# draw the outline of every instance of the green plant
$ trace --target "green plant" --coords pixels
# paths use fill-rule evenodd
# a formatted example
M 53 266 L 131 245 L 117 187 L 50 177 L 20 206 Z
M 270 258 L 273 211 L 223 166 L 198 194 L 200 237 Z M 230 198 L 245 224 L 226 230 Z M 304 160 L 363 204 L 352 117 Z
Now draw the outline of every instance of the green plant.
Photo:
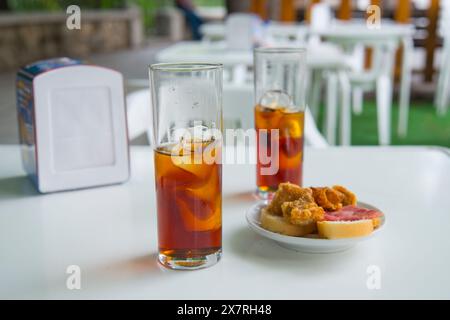
M 153 1 L 145 0 L 128 0 L 127 3 L 137 5 L 141 9 L 144 25 L 147 33 L 150 33 L 152 29 L 153 31 L 155 19 L 154 18 L 157 11 L 159 9 L 166 6 L 173 5 L 173 0 L 151 0 Z
M 174 0 L 7 0 L 9 7 L 12 11 L 63 11 L 70 5 L 78 5 L 82 9 L 112 9 L 123 8 L 129 5 L 137 5 L 141 10 L 145 29 L 149 34 L 154 27 L 155 15 L 158 9 L 167 6 L 174 6 Z M 224 0 L 195 0 L 194 3 L 198 6 L 221 6 L 224 4 Z
M 225 0 L 194 0 L 194 3 L 198 6 L 224 6 L 224 4 Z

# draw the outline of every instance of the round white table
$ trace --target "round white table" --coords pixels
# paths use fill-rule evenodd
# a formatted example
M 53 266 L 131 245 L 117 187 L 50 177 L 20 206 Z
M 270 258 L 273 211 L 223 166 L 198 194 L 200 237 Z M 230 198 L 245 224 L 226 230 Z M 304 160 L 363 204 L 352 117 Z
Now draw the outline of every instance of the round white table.
M 79 299 L 120 298 L 155 299 L 338 299 L 450 298 L 450 198 L 447 194 L 450 189 L 450 159 L 448 149 L 417 147 L 364 147 L 305 150 L 304 184 L 318 186 L 340 183 L 356 192 L 361 200 L 375 205 L 385 211 L 387 224 L 378 236 L 347 251 L 333 254 L 303 254 L 285 249 L 251 231 L 246 224 L 245 211 L 254 203 L 255 173 L 254 165 L 225 164 L 223 175 L 223 259 L 211 268 L 190 272 L 171 271 L 159 266 L 156 260 L 157 249 L 153 154 L 149 147 L 131 147 L 131 178 L 126 184 L 43 195 L 37 193 L 22 171 L 18 146 L 2 146 L 0 150 L 0 298 Z M 69 266 L 80 267 L 81 289 L 68 290 L 66 284 L 71 274 L 67 273 Z
M 327 141 L 333 146 L 336 141 L 335 133 L 337 128 L 338 106 L 341 105 L 342 125 L 348 132 L 350 129 L 350 122 L 346 121 L 350 112 L 350 89 L 347 85 L 348 81 L 347 71 L 348 65 L 346 57 L 342 51 L 335 46 L 328 44 L 323 44 L 319 45 L 312 45 L 307 47 L 307 68 L 312 71 L 313 78 L 318 74 L 326 73 L 327 91 L 325 124 Z M 212 44 L 203 42 L 193 41 L 183 41 L 172 45 L 164 49 L 157 53 L 156 58 L 157 62 L 169 62 L 173 63 L 190 62 L 197 62 L 222 63 L 226 69 L 231 69 L 231 80 L 227 81 L 237 85 L 244 85 L 248 80 L 248 68 L 253 68 L 253 52 L 248 50 L 231 50 L 227 48 L 225 42 L 216 42 Z M 311 90 L 312 92 L 309 105 L 312 109 L 313 114 L 317 117 L 318 111 L 317 112 L 318 103 L 311 101 L 320 98 L 320 87 L 314 86 Z M 342 101 L 338 101 L 340 96 Z M 350 144 L 347 140 L 345 144 Z M 340 89 L 341 95 L 338 94 Z

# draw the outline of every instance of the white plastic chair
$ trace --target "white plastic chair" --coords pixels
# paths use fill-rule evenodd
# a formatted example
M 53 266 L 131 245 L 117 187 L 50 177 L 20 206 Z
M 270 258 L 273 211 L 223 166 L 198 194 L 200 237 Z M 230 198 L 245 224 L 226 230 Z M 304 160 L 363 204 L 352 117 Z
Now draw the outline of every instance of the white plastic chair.
M 384 145 L 389 145 L 391 137 L 391 112 L 393 89 L 392 69 L 394 64 L 396 44 L 387 40 L 387 41 L 374 44 L 371 46 L 374 51 L 371 69 L 367 71 L 351 72 L 349 77 L 352 90 L 357 90 L 354 96 L 354 103 L 359 103 L 363 101 L 358 95 L 367 90 L 376 90 L 376 95 L 379 144 Z M 361 106 L 356 106 L 357 111 L 362 110 Z
M 345 28 L 355 28 L 359 25 L 350 25 L 339 25 L 339 32 L 335 33 L 322 33 L 326 40 L 330 41 L 339 45 L 350 53 L 348 66 L 352 67 L 352 71 L 348 73 L 353 99 L 353 107 L 355 112 L 358 113 L 362 111 L 362 92 L 369 90 L 375 90 L 376 94 L 378 118 L 378 127 L 379 143 L 382 145 L 389 145 L 391 137 L 391 112 L 393 89 L 393 75 L 392 71 L 395 57 L 395 51 L 401 43 L 405 49 L 402 72 L 402 78 L 401 99 L 399 123 L 399 134 L 403 135 L 406 134 L 409 103 L 410 69 L 410 55 L 412 43 L 411 39 L 407 37 L 400 41 L 397 37 L 370 37 L 366 38 L 356 33 L 352 30 L 346 35 Z M 361 68 L 360 58 L 358 64 L 355 65 L 353 56 L 355 48 L 359 50 L 364 47 L 369 47 L 373 49 L 373 62 L 370 70 L 365 70 Z M 344 140 L 349 141 L 350 137 L 350 133 L 347 129 Z
M 435 103 L 438 115 L 443 115 L 447 112 L 448 105 L 450 102 L 450 0 L 446 0 L 441 2 L 441 6 L 440 33 L 443 39 L 443 46 L 442 50 L 440 71 L 438 81 L 436 93 L 435 98 Z
M 340 141 L 341 145 L 351 145 L 351 115 L 347 112 L 350 108 L 351 104 L 350 99 L 350 83 L 347 73 L 349 69 L 348 61 L 339 48 L 334 44 L 321 42 L 320 37 L 314 34 L 326 30 L 332 25 L 334 18 L 330 5 L 326 3 L 320 3 L 314 5 L 311 10 L 311 22 L 310 31 L 311 35 L 308 39 L 308 48 L 313 55 L 322 57 L 324 63 L 315 65 L 312 69 L 309 88 L 310 87 L 309 105 L 315 120 L 317 120 L 321 98 L 321 89 L 323 80 L 326 80 L 325 114 L 323 126 L 326 139 L 328 143 L 332 145 L 336 144 L 336 132 L 338 117 L 338 110 L 341 109 L 340 120 Z M 340 57 L 339 61 L 329 62 L 327 56 Z
M 320 31 L 328 29 L 330 27 L 333 17 L 333 15 L 331 7 L 328 3 L 317 3 L 312 6 L 311 11 L 311 29 L 316 31 Z
M 254 128 L 254 118 L 253 110 L 254 106 L 253 91 L 253 86 L 238 86 L 226 84 L 223 91 L 223 115 L 226 126 L 230 128 L 236 128 L 249 129 Z M 131 140 L 143 134 L 147 134 L 149 141 L 152 141 L 151 136 L 151 129 L 152 124 L 150 90 L 147 88 L 127 94 L 127 112 L 129 136 Z M 319 148 L 323 148 L 329 145 L 318 130 L 311 114 L 307 108 L 305 115 L 305 144 Z
M 149 87 L 149 80 L 145 79 L 127 79 L 125 82 L 126 93 L 127 93 L 126 97 L 127 119 L 129 140 L 132 141 L 145 133 L 148 134 L 147 129 L 152 122 L 151 113 L 151 109 L 149 104 L 151 99 L 149 90 L 145 93 L 143 89 Z M 151 137 L 147 135 L 149 143 Z
M 237 13 L 233 14 L 229 15 L 226 21 L 225 26 L 226 31 L 225 36 L 228 49 L 233 50 L 252 50 L 255 43 L 261 40 L 262 34 L 262 23 L 259 17 L 253 14 Z

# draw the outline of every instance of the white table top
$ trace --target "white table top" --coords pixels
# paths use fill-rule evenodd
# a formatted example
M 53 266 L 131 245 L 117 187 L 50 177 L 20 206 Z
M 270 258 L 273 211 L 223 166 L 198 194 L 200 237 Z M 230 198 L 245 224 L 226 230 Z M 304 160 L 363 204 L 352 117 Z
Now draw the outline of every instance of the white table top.
M 213 44 L 206 43 L 199 41 L 180 41 L 160 51 L 156 55 L 156 60 L 159 62 L 187 62 L 185 61 L 196 62 L 223 63 L 224 65 L 247 64 L 253 63 L 253 55 L 252 51 L 242 50 L 230 50 L 226 48 L 225 42 L 217 42 Z
M 339 22 L 324 30 L 314 30 L 310 29 L 310 34 L 317 34 L 326 38 L 327 39 L 344 39 L 363 40 L 374 39 L 399 38 L 414 35 L 414 25 L 394 23 L 382 20 L 379 29 L 375 28 L 368 28 L 365 22 L 356 22 L 352 21 L 348 22 Z
M 246 50 L 230 50 L 226 48 L 225 42 L 216 42 L 212 44 L 196 41 L 181 41 L 170 46 L 160 51 L 156 55 L 157 62 L 170 62 L 174 63 L 187 62 L 221 63 L 227 66 L 242 65 L 253 65 L 253 52 Z M 325 44 L 318 46 L 311 46 L 307 48 L 307 63 L 309 68 L 329 68 L 343 66 L 347 66 L 346 57 L 340 49 L 332 45 Z
M 270 21 L 270 23 L 264 25 L 265 28 L 268 28 L 279 33 L 295 34 L 300 32 L 305 34 L 309 32 L 309 26 L 304 24 L 293 23 L 273 21 Z M 225 38 L 226 34 L 226 26 L 225 22 L 216 22 L 208 22 L 201 25 L 200 30 L 203 35 L 209 38 Z
M 196 13 L 202 18 L 208 20 L 218 21 L 222 21 L 225 17 L 227 13 L 226 14 L 226 9 L 223 7 L 218 6 L 216 7 L 208 7 L 200 6 L 196 8 Z
M 312 35 L 320 35 L 329 38 L 342 38 L 363 39 L 371 38 L 373 39 L 396 38 L 408 36 L 412 36 L 415 30 L 413 24 L 401 24 L 389 19 L 383 19 L 380 24 L 380 28 L 368 28 L 365 20 L 357 19 L 352 19 L 354 20 L 346 21 L 336 20 L 331 23 L 330 27 L 322 30 L 316 30 L 305 24 L 293 23 L 290 24 L 273 22 L 267 25 L 280 31 L 284 30 L 287 32 L 300 31 Z M 226 32 L 225 27 L 225 23 L 221 22 L 214 22 L 210 23 L 206 23 L 201 26 L 201 32 L 208 37 L 225 37 Z
M 254 201 L 252 195 L 255 185 L 253 165 L 225 165 L 223 184 L 223 259 L 211 268 L 189 272 L 171 271 L 159 266 L 156 261 L 157 250 L 155 200 L 152 153 L 148 147 L 131 147 L 132 176 L 129 182 L 121 185 L 45 195 L 37 194 L 21 169 L 19 150 L 18 146 L 0 146 L 0 298 L 176 298 L 185 299 L 208 298 L 293 299 L 332 298 L 450 298 L 450 196 L 450 157 L 447 149 L 409 147 L 401 148 L 360 147 L 305 150 L 305 185 L 328 185 L 340 183 L 355 191 L 362 200 L 380 207 L 388 217 L 384 229 L 378 236 L 347 251 L 333 254 L 301 254 L 282 248 L 252 232 L 246 225 L 245 211 Z M 66 267 L 77 264 L 81 269 L 81 290 L 66 290 Z M 368 278 L 367 267 L 377 265 L 381 272 L 381 289 L 369 290 L 366 285 Z

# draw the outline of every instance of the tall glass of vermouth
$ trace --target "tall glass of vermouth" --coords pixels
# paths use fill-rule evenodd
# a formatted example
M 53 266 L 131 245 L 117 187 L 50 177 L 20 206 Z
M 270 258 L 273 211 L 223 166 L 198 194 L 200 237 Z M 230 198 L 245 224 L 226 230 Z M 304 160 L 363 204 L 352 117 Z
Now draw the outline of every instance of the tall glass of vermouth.
M 158 229 L 159 261 L 162 265 L 172 269 L 196 269 L 211 266 L 219 261 L 222 253 L 222 168 L 221 159 L 222 137 L 222 64 L 199 64 L 183 63 L 181 64 L 155 64 L 150 66 L 150 82 L 152 98 L 153 132 L 152 143 L 154 150 L 155 175 Z
M 305 93 L 306 63 L 306 50 L 301 48 L 256 48 L 254 52 L 255 75 L 254 79 L 255 89 L 255 124 L 257 136 L 257 193 L 260 198 L 268 199 L 283 181 L 302 185 L 302 173 L 304 130 Z

